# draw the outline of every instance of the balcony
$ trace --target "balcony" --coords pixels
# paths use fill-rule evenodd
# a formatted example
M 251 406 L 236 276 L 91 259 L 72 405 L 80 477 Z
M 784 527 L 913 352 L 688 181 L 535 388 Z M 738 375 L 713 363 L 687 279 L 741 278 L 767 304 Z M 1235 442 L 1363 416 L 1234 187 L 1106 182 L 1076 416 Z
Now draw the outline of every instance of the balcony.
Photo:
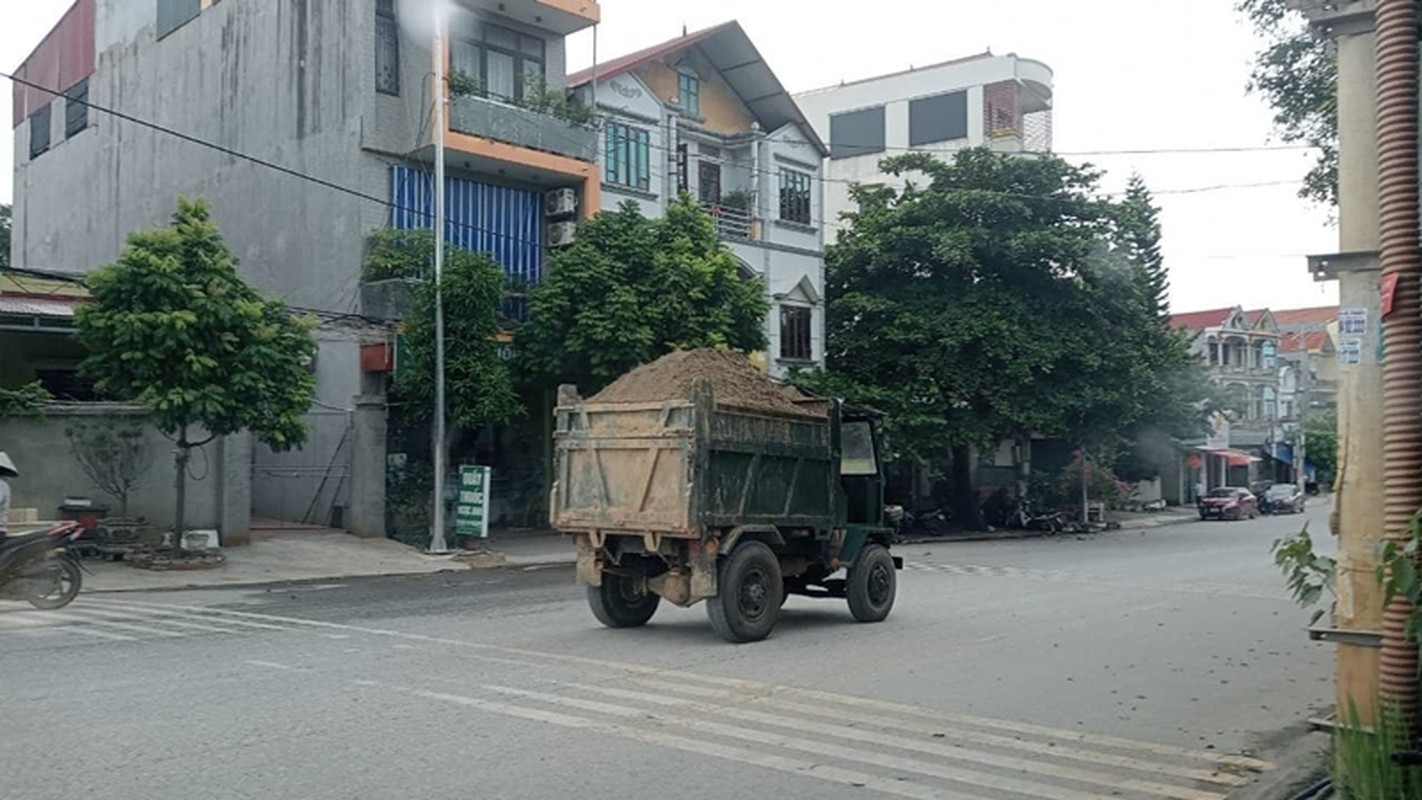
M 747 241 L 753 239 L 754 229 L 753 218 L 749 211 L 732 206 L 720 205 L 710 205 L 707 209 L 715 224 L 717 235 L 726 240 Z
M 597 135 L 594 129 L 572 123 L 550 115 L 475 96 L 460 96 L 452 99 L 451 107 L 450 129 L 455 132 L 489 139 L 589 162 L 595 161 L 598 147 Z

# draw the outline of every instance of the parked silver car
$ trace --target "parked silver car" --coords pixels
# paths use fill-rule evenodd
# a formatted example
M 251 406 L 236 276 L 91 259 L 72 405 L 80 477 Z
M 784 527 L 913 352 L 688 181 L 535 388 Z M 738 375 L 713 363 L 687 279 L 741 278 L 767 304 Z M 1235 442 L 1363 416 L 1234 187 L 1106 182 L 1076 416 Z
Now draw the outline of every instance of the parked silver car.
M 1306 505 L 1306 496 L 1301 487 L 1296 484 L 1284 483 L 1276 483 L 1269 487 L 1264 494 L 1265 503 L 1269 513 L 1277 514 L 1286 513 L 1304 513 Z

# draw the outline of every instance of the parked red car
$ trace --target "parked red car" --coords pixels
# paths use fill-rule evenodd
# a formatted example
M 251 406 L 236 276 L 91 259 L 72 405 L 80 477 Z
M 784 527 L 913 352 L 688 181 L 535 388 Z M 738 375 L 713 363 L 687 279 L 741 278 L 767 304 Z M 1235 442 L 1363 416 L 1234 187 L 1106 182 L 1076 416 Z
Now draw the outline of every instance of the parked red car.
M 1219 487 L 1210 491 L 1200 502 L 1199 513 L 1202 520 L 1213 518 L 1227 520 L 1254 519 L 1258 514 L 1257 498 L 1247 489 L 1239 487 Z

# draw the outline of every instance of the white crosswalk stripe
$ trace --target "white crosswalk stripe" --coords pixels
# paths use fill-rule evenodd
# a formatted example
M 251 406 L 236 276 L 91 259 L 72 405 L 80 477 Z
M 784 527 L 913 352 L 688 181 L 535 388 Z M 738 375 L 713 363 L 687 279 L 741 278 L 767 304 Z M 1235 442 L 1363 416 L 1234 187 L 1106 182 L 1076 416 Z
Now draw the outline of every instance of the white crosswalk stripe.
M 0 610 L 0 635 L 67 635 L 116 641 L 149 641 L 174 639 L 203 634 L 236 635 L 258 631 L 289 631 L 291 627 L 264 622 L 231 618 L 196 609 L 177 610 L 118 600 L 83 598 L 65 608 L 52 611 L 33 610 L 27 606 Z
M 1271 770 L 1273 765 L 1257 758 L 1007 720 L 741 678 L 694 673 L 687 670 L 496 645 L 411 632 L 221 608 L 101 599 L 71 612 L 49 612 L 39 619 L 59 618 L 69 628 L 110 636 L 147 637 L 113 625 L 165 628 L 180 636 L 277 630 L 331 636 L 351 636 L 457 650 L 465 657 L 525 668 L 500 682 L 470 683 L 453 693 L 347 678 L 359 687 L 600 736 L 680 751 L 825 782 L 831 792 L 852 788 L 888 796 L 958 800 L 1089 800 L 1104 798 L 1219 800 L 1250 781 L 1249 774 Z M 283 662 L 248 661 L 299 680 L 327 680 L 318 666 Z M 23 629 L 37 630 L 33 616 Z
M 909 572 L 959 576 L 1019 579 L 1040 583 L 1070 583 L 1114 588 L 1141 589 L 1199 595 L 1237 597 L 1254 599 L 1291 601 L 1290 595 L 1285 591 L 1275 588 L 1234 584 L 1201 582 L 1149 585 L 1137 582 L 1116 580 L 1103 576 L 1066 571 L 1004 565 L 981 565 L 918 561 L 907 561 L 903 568 Z
M 1240 772 L 1272 769 L 1268 762 L 1104 736 L 1085 745 L 1076 732 L 1054 731 L 1042 741 L 962 731 L 949 732 L 901 718 L 852 713 L 858 698 L 820 693 L 821 707 L 812 707 L 705 689 L 684 676 L 676 681 L 633 680 L 638 689 L 581 682 L 541 683 L 536 689 L 496 684 L 474 685 L 460 694 L 433 692 L 357 680 L 358 685 L 391 689 L 430 700 L 680 749 L 693 749 L 684 742 L 697 742 L 694 752 L 894 794 L 913 797 L 1040 798 L 1044 800 L 1084 800 L 1100 798 L 1171 798 L 1175 800 L 1224 800 L 1229 792 L 1249 782 Z M 1003 721 L 975 718 L 989 725 Z M 767 765 L 766 755 L 780 759 Z

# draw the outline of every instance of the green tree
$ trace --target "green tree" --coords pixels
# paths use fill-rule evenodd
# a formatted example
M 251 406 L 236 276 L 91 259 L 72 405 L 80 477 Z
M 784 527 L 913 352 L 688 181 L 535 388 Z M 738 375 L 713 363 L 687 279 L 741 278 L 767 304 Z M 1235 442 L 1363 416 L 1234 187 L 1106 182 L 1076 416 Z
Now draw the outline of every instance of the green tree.
M 89 275 L 86 282 L 93 298 L 75 313 L 79 338 L 90 351 L 81 368 L 105 394 L 146 405 L 156 426 L 176 441 L 174 547 L 180 547 L 185 523 L 186 472 L 191 450 L 219 437 L 250 429 L 257 439 L 277 451 L 300 447 L 307 437 L 302 415 L 310 408 L 315 380 L 307 367 L 316 352 L 311 321 L 294 316 L 283 301 L 262 298 L 237 272 L 237 261 L 222 239 L 206 202 L 180 200 L 170 227 L 132 233 L 118 261 Z M 206 437 L 193 440 L 194 428 L 201 428 Z
M 889 174 L 916 178 L 903 190 L 861 187 L 854 191 L 862 209 L 828 255 L 828 372 L 804 378 L 809 389 L 838 395 L 885 410 L 890 437 L 902 455 L 928 465 L 950 463 L 956 518 L 971 525 L 979 510 L 970 482 L 972 447 L 990 446 L 1002 438 L 1039 434 L 1080 442 L 1094 460 L 1113 459 L 1135 430 L 1170 423 L 1161 410 L 1173 407 L 1181 371 L 1191 364 L 1186 343 L 1167 329 L 1158 223 L 1143 183 L 1138 186 L 1135 204 L 1114 204 L 1098 197 L 1098 173 L 1057 159 L 1020 159 L 977 149 L 959 152 L 950 164 L 919 153 L 887 159 L 881 167 Z
M 12 205 L 0 203 L 0 267 L 7 267 L 12 265 L 10 256 L 12 233 Z
M 1305 443 L 1305 458 L 1316 467 L 1318 483 L 1332 483 L 1337 471 L 1338 435 L 1338 418 L 1336 409 L 1330 409 L 1324 413 L 1308 417 L 1304 425 Z
M 1337 63 L 1329 42 L 1311 32 L 1304 14 L 1293 7 L 1291 0 L 1239 0 L 1237 7 L 1252 25 L 1265 46 L 1257 55 L 1248 88 L 1263 97 L 1274 110 L 1274 125 L 1284 142 L 1305 144 L 1319 149 L 1317 160 L 1305 177 L 1299 196 L 1329 205 L 1337 205 L 1338 160 Z
M 499 356 L 497 337 L 503 329 L 498 313 L 504 296 L 505 275 L 500 267 L 487 255 L 448 246 L 441 283 L 445 325 L 445 372 L 448 415 L 454 426 L 470 429 L 489 423 L 506 421 L 521 411 L 508 368 Z M 402 358 L 409 360 L 398 374 L 396 390 L 416 419 L 429 419 L 432 415 L 435 391 L 435 284 L 432 279 L 422 282 L 415 292 L 413 310 L 406 320 Z M 407 257 L 417 261 L 434 252 L 432 231 L 407 232 L 401 238 Z M 391 275 L 419 273 L 386 265 Z M 398 257 L 381 248 L 382 258 L 393 264 Z
M 552 257 L 546 278 L 530 295 L 531 320 L 517 334 L 523 367 L 541 383 L 574 382 L 585 390 L 595 390 L 631 368 L 676 349 L 723 346 L 750 352 L 766 348 L 765 320 L 770 308 L 763 282 L 744 278 L 737 259 L 718 237 L 711 217 L 685 194 L 670 206 L 663 218 L 648 221 L 630 201 L 614 212 L 602 212 L 580 227 L 575 244 Z

